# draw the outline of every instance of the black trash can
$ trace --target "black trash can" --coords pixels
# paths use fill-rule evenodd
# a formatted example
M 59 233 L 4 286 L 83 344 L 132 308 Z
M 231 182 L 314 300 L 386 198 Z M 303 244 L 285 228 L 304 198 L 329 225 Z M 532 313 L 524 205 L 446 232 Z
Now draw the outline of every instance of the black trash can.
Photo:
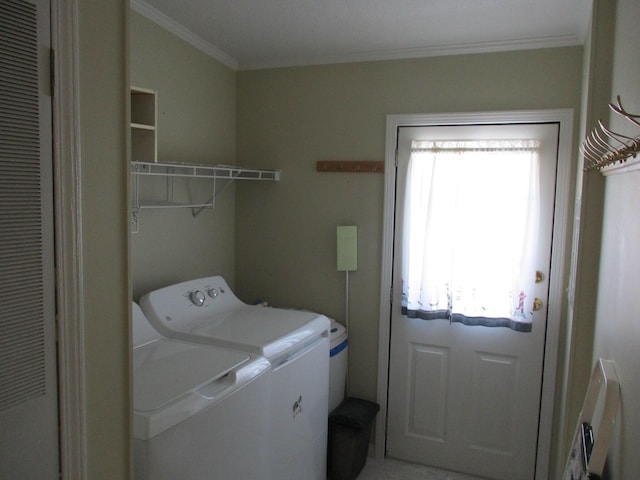
M 329 415 L 328 470 L 330 480 L 355 480 L 364 467 L 366 460 L 372 423 L 379 409 L 379 404 L 361 399 L 348 397 Z

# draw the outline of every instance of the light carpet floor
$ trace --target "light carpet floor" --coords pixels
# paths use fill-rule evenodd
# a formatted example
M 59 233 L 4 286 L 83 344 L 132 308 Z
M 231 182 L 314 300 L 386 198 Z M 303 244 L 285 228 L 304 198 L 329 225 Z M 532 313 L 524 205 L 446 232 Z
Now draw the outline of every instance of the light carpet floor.
M 379 459 L 368 457 L 365 465 L 357 480 L 483 480 L 478 477 L 474 477 L 458 473 L 444 471 L 420 465 L 403 462 L 387 458 L 383 459 Z

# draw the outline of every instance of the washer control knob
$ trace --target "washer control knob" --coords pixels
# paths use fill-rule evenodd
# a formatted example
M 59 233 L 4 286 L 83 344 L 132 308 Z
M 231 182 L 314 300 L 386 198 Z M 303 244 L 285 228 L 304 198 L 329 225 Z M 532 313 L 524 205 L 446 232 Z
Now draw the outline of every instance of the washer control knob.
M 215 288 L 211 288 L 208 290 L 208 294 L 210 297 L 215 299 L 219 294 L 219 291 Z
M 205 296 L 201 291 L 197 290 L 190 293 L 189 297 L 193 304 L 197 306 L 201 306 L 204 304 L 205 300 Z

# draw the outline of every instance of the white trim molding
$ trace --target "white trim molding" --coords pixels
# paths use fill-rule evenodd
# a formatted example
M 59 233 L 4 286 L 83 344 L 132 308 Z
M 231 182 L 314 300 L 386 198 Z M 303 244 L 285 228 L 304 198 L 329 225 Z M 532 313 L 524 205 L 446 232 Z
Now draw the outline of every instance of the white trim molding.
M 404 126 L 505 124 L 514 123 L 559 123 L 558 163 L 556 185 L 556 199 L 553 224 L 553 248 L 551 260 L 547 331 L 545 349 L 536 470 L 536 480 L 548 480 L 550 453 L 553 425 L 553 412 L 560 329 L 566 284 L 564 268 L 570 245 L 569 198 L 573 160 L 572 146 L 574 112 L 570 109 L 514 111 L 468 113 L 387 115 L 386 136 L 385 171 L 381 280 L 381 292 L 390 292 L 392 285 L 396 169 L 396 149 L 398 128 Z M 386 448 L 386 431 L 391 305 L 390 296 L 383 293 L 380 304 L 377 391 L 377 401 L 381 405 L 375 432 L 375 457 L 384 458 Z
M 53 97 L 54 193 L 56 252 L 56 300 L 58 339 L 58 359 L 60 428 L 61 478 L 71 480 L 87 478 L 87 442 L 83 330 L 82 245 L 80 147 L 79 67 L 78 16 L 78 0 L 51 0 L 52 47 L 55 53 L 53 67 L 55 74 Z
M 580 38 L 574 35 L 555 35 L 550 36 L 509 40 L 437 45 L 426 47 L 406 48 L 391 50 L 376 50 L 343 55 L 291 58 L 278 61 L 273 61 L 241 63 L 237 69 L 241 70 L 250 70 L 304 66 L 349 63 L 414 59 L 458 55 L 492 53 L 524 50 L 578 46 L 582 45 Z
M 473 54 L 562 47 L 581 46 L 585 41 L 577 35 L 570 34 L 554 35 L 526 38 L 519 38 L 497 41 L 435 45 L 426 47 L 404 48 L 389 50 L 375 50 L 333 55 L 307 56 L 246 62 L 241 63 L 236 59 L 175 20 L 152 6 L 144 0 L 130 0 L 130 8 L 233 70 L 250 70 L 362 62 L 410 59 L 452 55 Z
M 633 158 L 625 162 L 617 164 L 601 169 L 600 172 L 603 176 L 607 176 L 620 174 L 632 172 L 640 170 L 640 161 Z
M 190 30 L 142 0 L 130 0 L 130 8 L 188 43 L 233 70 L 238 70 L 238 61 L 231 56 L 221 50 L 194 33 Z

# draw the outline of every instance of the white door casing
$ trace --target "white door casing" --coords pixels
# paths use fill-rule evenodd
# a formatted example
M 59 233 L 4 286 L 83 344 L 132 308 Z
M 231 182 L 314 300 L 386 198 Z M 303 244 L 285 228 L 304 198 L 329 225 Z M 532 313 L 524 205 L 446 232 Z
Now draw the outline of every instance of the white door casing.
M 556 200 L 553 237 L 554 247 L 551 263 L 550 290 L 548 311 L 549 325 L 545 342 L 546 354 L 544 361 L 544 372 L 539 433 L 540 447 L 536 462 L 536 479 L 547 479 L 552 421 L 555 374 L 562 293 L 568 205 L 569 177 L 571 162 L 571 135 L 573 112 L 569 110 L 553 110 L 549 111 L 528 111 L 427 115 L 394 115 L 387 118 L 387 146 L 385 178 L 385 205 L 383 239 L 383 260 L 381 282 L 381 291 L 391 291 L 394 206 L 396 191 L 396 145 L 398 129 L 402 126 L 466 125 L 559 122 L 558 167 L 557 176 L 558 194 Z M 391 311 L 390 298 L 385 296 L 381 299 L 380 312 L 378 399 L 382 409 L 379 419 L 385 419 L 387 414 L 390 321 Z M 380 457 L 385 454 L 386 424 L 383 420 L 376 423 L 376 454 Z M 441 352 L 425 351 L 423 358 L 438 359 Z
M 534 313 L 531 332 L 519 332 L 503 327 L 467 326 L 454 322 L 408 318 L 400 312 L 401 291 L 396 289 L 393 301 L 387 427 L 387 455 L 443 468 L 503 480 L 532 479 L 535 465 L 543 353 L 546 328 L 546 307 Z M 401 127 L 398 136 L 398 155 L 395 248 L 394 285 L 402 285 L 403 228 L 397 227 L 402 224 L 406 206 L 403 201 L 412 140 L 431 140 L 540 139 L 540 203 L 541 219 L 538 238 L 536 269 L 545 274 L 525 301 L 526 311 L 531 311 L 534 296 L 547 305 L 548 275 L 555 190 L 558 123 L 429 127 Z M 492 173 L 496 184 L 512 183 L 504 172 L 498 171 Z M 490 232 L 464 231 L 470 238 Z
M 51 0 L 51 37 L 55 78 L 53 88 L 54 207 L 55 211 L 56 263 L 56 305 L 58 320 L 58 363 L 60 431 L 60 463 L 62 479 L 83 479 L 87 477 L 87 438 L 85 397 L 83 279 L 82 244 L 82 203 L 80 183 L 81 179 L 79 92 L 79 41 L 78 0 Z

